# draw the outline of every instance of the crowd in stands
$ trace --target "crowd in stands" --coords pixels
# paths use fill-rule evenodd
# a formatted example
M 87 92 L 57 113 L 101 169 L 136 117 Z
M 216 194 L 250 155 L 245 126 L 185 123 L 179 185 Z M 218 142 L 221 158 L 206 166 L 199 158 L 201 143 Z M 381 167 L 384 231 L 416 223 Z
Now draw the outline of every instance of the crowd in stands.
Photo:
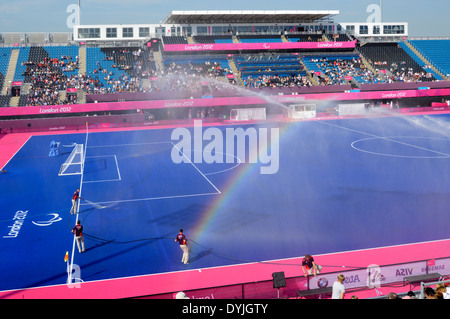
M 105 87 L 98 77 L 89 75 L 73 75 L 68 78 L 67 83 L 68 87 L 80 89 L 88 94 L 98 94 L 115 93 L 134 92 L 138 91 L 139 82 L 135 78 L 131 79 L 125 76 L 114 79 L 110 74 L 106 74 L 104 77 L 108 85 Z
M 26 101 L 26 106 L 47 105 L 52 105 L 61 104 L 59 97 L 59 91 L 67 88 L 67 77 L 60 71 L 64 70 L 68 70 L 72 71 L 78 67 L 78 60 L 74 61 L 67 57 L 63 57 L 60 59 L 46 57 L 44 60 L 37 63 L 33 62 L 26 62 L 24 63 L 27 67 L 23 75 L 31 77 L 31 86 Z
M 155 81 L 151 81 L 150 84 L 146 90 L 147 92 L 160 91 L 166 91 L 183 90 L 187 92 L 197 92 L 201 90 L 202 83 L 209 80 L 216 80 L 225 77 L 225 75 L 233 73 L 227 68 L 223 68 L 218 62 L 210 61 L 206 61 L 202 62 L 196 63 L 191 62 L 182 64 L 174 62 L 167 63 L 161 73 Z
M 26 82 L 31 84 L 27 93 L 25 105 L 43 105 L 77 103 L 76 96 L 72 95 L 64 100 L 60 100 L 62 96 L 60 92 L 69 88 L 75 88 L 89 94 L 168 91 L 181 90 L 194 92 L 200 90 L 202 86 L 200 82 L 210 79 L 217 80 L 225 80 L 224 83 L 228 83 L 226 76 L 232 75 L 231 69 L 224 67 L 213 59 L 209 61 L 191 62 L 185 62 L 167 61 L 160 70 L 156 68 L 154 57 L 151 51 L 139 48 L 129 49 L 112 48 L 104 51 L 104 60 L 112 61 L 112 68 L 107 68 L 98 63 L 95 70 L 86 74 L 79 74 L 79 57 L 62 56 L 58 59 L 47 57 L 39 62 L 28 61 L 24 63 L 27 67 L 25 73 Z M 351 58 L 327 57 L 319 57 L 307 57 L 310 63 L 315 64 L 316 69 L 312 71 L 316 74 L 319 85 L 331 85 L 348 84 L 351 80 L 356 78 L 361 83 L 434 81 L 433 75 L 427 71 L 428 67 L 423 68 L 423 73 L 406 66 L 406 62 L 389 63 L 385 61 L 369 61 L 377 71 L 382 70 L 385 74 L 381 73 L 375 74 L 362 62 L 359 55 Z M 313 85 L 310 79 L 304 72 L 296 74 L 290 70 L 290 74 L 281 75 L 274 72 L 267 72 L 267 74 L 242 76 L 242 81 L 245 88 L 285 87 L 300 87 Z M 230 84 L 237 84 L 234 80 L 230 79 Z
M 149 54 L 149 51 L 145 51 L 140 48 L 136 49 L 119 49 L 115 48 L 112 50 L 106 51 L 104 60 L 114 61 L 111 68 L 117 68 L 118 70 L 122 70 L 127 71 L 127 73 L 134 77 L 145 77 L 156 76 L 156 69 L 153 67 L 154 63 L 154 58 L 152 54 Z
M 410 67 L 408 67 L 406 61 L 400 61 L 397 63 L 395 62 L 390 64 L 386 61 L 371 61 L 376 69 L 385 70 L 391 72 L 387 76 L 387 82 L 391 83 L 396 82 L 423 82 L 436 80 L 431 72 L 427 72 L 427 70 L 431 69 L 431 66 L 426 66 L 423 68 L 424 72 L 419 72 Z
M 438 284 L 433 288 L 429 286 L 424 288 L 424 299 L 450 299 L 450 286 L 447 285 L 449 284 Z M 389 293 L 387 297 L 387 299 L 419 299 L 413 291 L 409 291 L 407 294 L 402 297 L 401 297 L 397 294 L 393 292 Z
M 431 81 L 435 78 L 432 73 L 422 72 L 414 72 L 413 68 L 407 67 L 405 62 L 401 62 L 400 64 L 395 63 L 391 64 L 390 72 L 392 73 L 391 82 L 416 82 L 420 81 L 424 82 L 427 81 Z
M 308 77 L 305 75 L 296 74 L 298 75 L 285 76 L 271 75 L 263 75 L 255 77 L 249 76 L 243 79 L 244 86 L 248 88 L 278 87 L 294 87 L 311 86 L 312 84 Z
M 321 76 L 319 76 L 319 83 L 322 85 L 334 85 L 345 84 L 355 77 L 358 77 L 360 81 L 369 83 L 378 81 L 377 76 L 369 69 L 364 64 L 359 57 L 354 57 L 350 59 L 341 59 L 343 58 L 330 59 L 326 57 L 322 57 L 320 58 L 311 58 L 310 62 L 316 63 L 317 69 L 321 70 Z
M 193 63 L 191 62 L 187 64 L 178 64 L 174 62 L 169 63 L 169 65 L 165 67 L 165 73 L 171 75 L 192 75 L 196 76 L 196 75 L 209 78 L 215 78 L 224 76 L 226 74 L 230 73 L 230 70 L 226 68 L 222 68 L 218 62 L 205 61 L 204 63 Z

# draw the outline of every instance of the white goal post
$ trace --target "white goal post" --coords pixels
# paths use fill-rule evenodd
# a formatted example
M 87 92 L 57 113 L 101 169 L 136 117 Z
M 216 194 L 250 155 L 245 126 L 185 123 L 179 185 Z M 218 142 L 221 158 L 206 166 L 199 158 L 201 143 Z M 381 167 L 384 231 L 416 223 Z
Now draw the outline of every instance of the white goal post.
M 71 153 L 65 162 L 61 165 L 59 173 L 59 176 L 74 175 L 78 175 L 82 173 L 83 172 L 84 164 L 84 149 L 83 144 L 75 144 L 75 146 Z
M 238 109 L 232 109 L 230 113 L 230 119 L 233 120 L 239 121 L 256 120 L 265 120 L 266 118 L 266 109 L 264 108 L 240 108 Z
M 338 108 L 338 112 L 339 116 L 352 115 L 360 115 L 365 113 L 370 104 L 368 103 L 352 103 L 350 104 L 339 104 L 337 110 Z
M 314 104 L 295 104 L 291 105 L 288 106 L 291 110 L 290 114 L 291 118 L 296 119 L 302 119 L 315 118 L 316 116 L 316 105 Z

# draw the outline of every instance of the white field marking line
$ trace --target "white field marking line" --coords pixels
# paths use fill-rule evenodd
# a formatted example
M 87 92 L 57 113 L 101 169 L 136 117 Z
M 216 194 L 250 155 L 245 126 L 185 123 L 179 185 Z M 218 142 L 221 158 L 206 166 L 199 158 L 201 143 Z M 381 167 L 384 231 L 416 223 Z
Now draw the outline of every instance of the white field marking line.
M 450 154 L 445 153 L 429 149 L 415 145 L 407 143 L 394 140 L 387 137 L 378 136 L 373 134 L 352 129 L 341 126 L 328 123 L 326 123 L 323 121 L 316 121 L 316 122 L 343 129 L 361 134 L 367 135 L 373 137 L 396 143 L 414 148 L 415 148 L 427 151 L 441 155 L 448 156 L 446 157 L 450 156 Z
M 0 170 L 3 170 L 16 155 L 27 143 L 33 136 L 30 135 L 28 138 L 23 144 L 11 157 Z
M 112 201 L 96 202 L 95 204 L 103 205 L 106 204 L 113 204 L 129 202 L 146 201 L 155 200 L 168 199 L 181 198 L 192 197 L 203 196 L 212 195 L 216 195 L 220 194 L 220 192 L 217 192 L 213 193 L 202 193 L 196 194 L 178 195 L 168 196 L 156 197 L 142 198 L 138 199 L 120 200 Z M 80 206 L 85 206 L 91 204 L 80 204 Z
M 442 159 L 449 158 L 450 156 L 450 155 L 438 156 L 422 156 L 400 155 L 388 154 L 386 153 L 374 152 L 362 149 L 355 146 L 355 144 L 356 144 L 362 141 L 372 140 L 376 140 L 378 138 L 372 137 L 368 137 L 370 138 L 365 138 L 357 140 L 351 143 L 352 148 L 361 152 L 382 156 L 384 156 L 402 158 L 426 159 Z M 449 141 L 449 139 L 443 138 L 420 137 L 403 136 L 396 136 L 393 138 L 407 138 L 428 139 L 438 139 L 445 140 Z
M 216 172 L 206 173 L 203 175 L 207 176 L 222 173 L 233 169 L 239 166 L 242 162 L 237 156 L 230 154 L 221 152 L 217 152 L 215 153 L 220 154 L 233 157 L 236 159 L 237 159 L 237 164 L 227 169 L 221 170 Z M 191 150 L 194 152 L 198 151 L 203 152 L 200 150 Z
M 144 145 L 161 144 L 171 144 L 171 142 L 167 142 L 163 141 L 165 142 L 155 142 L 137 143 L 122 144 L 108 145 L 103 145 L 93 146 L 89 146 L 89 148 L 100 148 L 117 147 L 134 146 Z
M 83 160 L 82 167 L 80 182 L 80 184 L 79 189 L 80 187 L 79 198 L 81 195 L 83 182 L 84 174 L 84 166 L 86 158 L 87 149 L 88 135 L 88 125 L 86 125 L 86 136 L 85 143 Z M 71 257 L 70 268 L 67 281 L 67 284 L 71 284 L 72 282 L 73 263 L 74 259 L 74 258 L 76 239 L 74 234 L 73 239 L 72 252 Z M 79 212 L 80 206 L 80 199 L 78 199 L 78 202 L 76 216 L 76 220 L 78 221 Z
M 171 142 L 171 143 L 183 156 L 184 157 L 188 160 L 195 169 L 208 181 L 216 190 L 219 194 L 221 194 L 220 190 L 204 175 L 194 164 L 177 146 Z
M 96 202 L 96 204 L 110 204 L 128 202 L 132 202 L 152 200 L 170 199 L 177 198 L 192 197 L 201 196 L 214 195 L 221 194 L 220 190 L 195 166 L 185 155 L 182 151 L 171 142 L 150 142 L 148 143 L 122 144 L 114 145 L 92 146 L 88 148 L 105 147 L 117 147 L 121 146 L 140 145 L 163 144 L 171 144 L 177 148 L 183 155 L 206 180 L 212 185 L 217 192 L 215 193 L 203 193 L 197 194 L 177 195 L 157 197 L 142 198 L 138 199 L 123 200 Z M 82 203 L 78 206 L 85 206 L 90 204 L 82 204 Z M 95 157 L 94 155 L 90 157 Z M 97 157 L 102 157 L 101 155 Z
M 85 181 L 82 183 L 89 183 L 106 182 L 110 182 L 121 181 L 121 177 L 120 170 L 119 171 L 117 156 L 115 155 L 101 155 L 97 156 L 90 156 L 85 158 L 97 158 L 110 157 L 114 157 L 115 159 L 116 166 L 118 177 L 118 179 L 102 180 Z
M 118 182 L 122 180 L 118 179 L 110 179 L 108 180 L 100 180 L 86 181 L 82 182 L 85 184 L 90 183 L 94 183 L 109 182 Z
M 117 171 L 119 179 L 120 181 L 121 179 L 120 171 L 119 169 L 117 157 L 115 154 L 114 156 L 116 164 Z
M 110 145 L 90 146 L 88 147 L 91 148 L 98 148 L 117 147 L 136 146 L 143 145 L 162 144 L 174 144 L 171 142 L 166 142 L 162 141 L 164 142 L 157 142 L 137 143 L 124 144 Z M 235 157 L 238 161 L 238 163 L 234 166 L 230 168 L 216 172 L 208 173 L 204 173 L 203 175 L 205 176 L 212 175 L 228 171 L 233 169 L 240 165 L 242 162 L 239 158 L 233 155 L 224 153 L 221 153 L 221 154 Z

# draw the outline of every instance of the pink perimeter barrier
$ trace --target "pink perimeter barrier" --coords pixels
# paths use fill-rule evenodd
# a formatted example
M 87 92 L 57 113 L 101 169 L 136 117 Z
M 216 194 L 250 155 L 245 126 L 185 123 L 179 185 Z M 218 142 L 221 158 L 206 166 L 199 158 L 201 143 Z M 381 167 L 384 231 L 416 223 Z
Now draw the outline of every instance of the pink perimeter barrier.
M 0 299 L 10 298 L 15 299 L 49 299 L 102 298 L 106 299 L 142 297 L 153 295 L 170 294 L 179 291 L 184 291 L 245 283 L 271 280 L 273 272 L 284 271 L 287 278 L 291 277 L 302 276 L 300 264 L 302 257 L 280 260 L 267 263 L 253 263 L 240 265 L 219 267 L 158 274 L 85 282 L 69 286 L 63 283 L 60 285 L 12 290 L 0 292 Z M 324 266 L 322 274 L 336 272 L 335 265 L 350 265 L 360 267 L 366 267 L 371 264 L 385 265 L 414 262 L 419 260 L 430 259 L 446 258 L 450 249 L 450 240 L 438 241 L 377 248 L 320 255 L 314 257 Z M 33 135 L 28 133 L 7 134 L 0 139 L 0 168 L 4 166 L 10 159 L 26 142 Z M 379 288 L 385 295 L 391 291 L 392 287 Z M 373 297 L 376 293 L 371 289 L 366 297 Z M 34 135 L 52 134 L 52 132 L 32 134 Z M 403 292 L 408 290 L 408 286 L 402 286 Z M 104 131 L 117 131 L 117 129 L 104 129 Z M 350 269 L 338 268 L 344 272 Z M 124 127 L 119 130 L 126 130 Z M 229 298 L 234 298 L 230 294 Z M 68 131 L 64 133 L 72 133 Z
M 6 291 L 0 292 L 0 299 L 8 298 L 17 299 L 99 299 L 130 298 L 191 290 L 245 283 L 271 280 L 273 272 L 284 271 L 286 278 L 303 275 L 300 265 L 303 257 L 280 260 L 265 264 L 261 263 L 255 263 L 240 265 L 201 269 L 114 279 L 98 281 L 86 282 L 70 285 L 63 284 L 54 286 Z M 317 262 L 323 265 L 322 274 L 329 272 L 336 272 L 336 268 L 325 266 L 328 265 L 352 265 L 364 268 L 372 264 L 385 265 L 410 262 L 420 260 L 447 257 L 450 246 L 450 240 L 387 247 L 314 256 Z M 392 286 L 385 289 L 380 288 L 385 295 L 392 290 Z M 405 292 L 409 291 L 409 286 L 402 287 Z M 371 289 L 371 297 L 376 296 L 375 292 Z M 350 269 L 341 268 L 342 273 Z
M 39 106 L 17 107 L 4 107 L 0 108 L 0 117 L 5 116 L 37 115 L 48 114 L 61 114 L 116 111 L 122 110 L 143 109 L 178 108 L 187 108 L 200 107 L 268 104 L 272 102 L 279 103 L 297 103 L 306 100 L 354 101 L 355 100 L 380 100 L 378 99 L 390 100 L 404 98 L 429 97 L 438 96 L 446 96 L 450 95 L 450 88 L 443 89 L 413 90 L 362 92 L 328 93 L 312 94 L 261 96 L 233 97 L 211 98 L 164 100 L 137 101 L 106 103 L 95 103 L 59 106 Z
M 260 50 L 299 49 L 332 49 L 355 48 L 356 41 L 348 41 L 344 42 L 291 42 L 269 43 L 224 43 L 202 44 L 164 44 L 164 51 L 168 52 L 175 51 L 231 51 L 254 50 L 262 51 Z

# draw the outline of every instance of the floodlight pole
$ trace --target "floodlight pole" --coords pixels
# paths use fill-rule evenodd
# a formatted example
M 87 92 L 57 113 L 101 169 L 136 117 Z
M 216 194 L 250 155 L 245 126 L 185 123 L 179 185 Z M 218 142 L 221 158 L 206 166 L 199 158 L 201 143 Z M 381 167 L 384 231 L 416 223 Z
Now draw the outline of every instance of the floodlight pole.
M 382 24 L 383 20 L 383 6 L 382 8 L 383 4 L 383 2 L 384 1 L 380 0 L 380 21 Z
M 81 3 L 80 5 L 81 0 L 78 0 L 78 25 L 81 25 Z

